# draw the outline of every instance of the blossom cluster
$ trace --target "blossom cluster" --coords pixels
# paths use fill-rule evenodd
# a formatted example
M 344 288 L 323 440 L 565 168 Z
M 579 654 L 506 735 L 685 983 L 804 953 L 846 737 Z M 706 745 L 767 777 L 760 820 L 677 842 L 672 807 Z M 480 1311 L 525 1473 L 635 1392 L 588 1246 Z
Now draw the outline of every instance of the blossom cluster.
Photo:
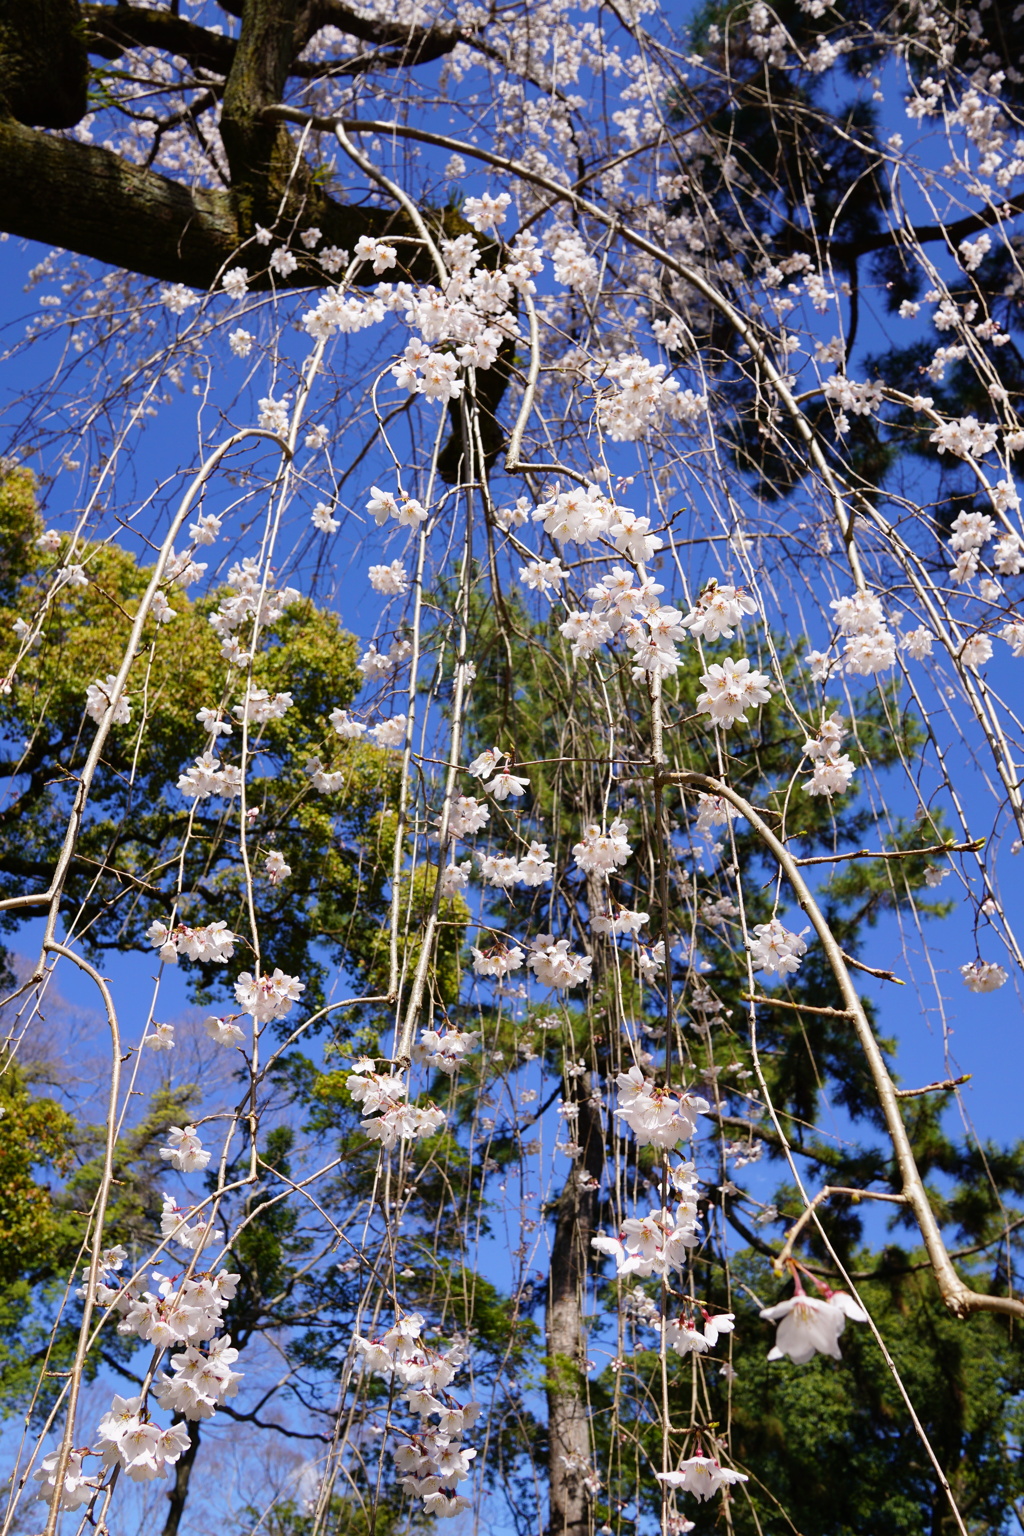
M 416 1431 L 401 1431 L 407 1438 L 393 1453 L 404 1490 L 421 1499 L 426 1513 L 450 1518 L 470 1507 L 470 1500 L 456 1490 L 459 1482 L 468 1478 L 476 1450 L 463 1444 L 463 1436 L 483 1411 L 481 1403 L 459 1403 L 446 1391 L 466 1357 L 465 1347 L 458 1339 L 447 1349 L 432 1349 L 424 1340 L 425 1319 L 418 1312 L 400 1317 L 390 1328 L 370 1338 L 356 1333 L 352 1342 L 368 1370 L 407 1389 L 403 1402 L 420 1421 Z
M 808 947 L 802 936 L 787 930 L 777 918 L 772 918 L 768 923 L 755 925 L 749 951 L 754 968 L 770 974 L 788 975 L 796 971 Z
M 674 1148 L 680 1141 L 689 1139 L 696 1131 L 697 1115 L 709 1112 L 710 1106 L 706 1100 L 687 1091 L 676 1092 L 670 1089 L 659 1087 L 646 1077 L 639 1066 L 634 1065 L 626 1072 L 617 1075 L 619 1105 L 615 1112 L 633 1131 L 639 1145 L 652 1145 L 664 1149 Z
M 856 770 L 848 755 L 840 751 L 845 734 L 842 717 L 834 711 L 822 724 L 815 737 L 805 739 L 804 752 L 813 765 L 812 774 L 803 784 L 804 791 L 813 796 L 832 796 L 846 791 Z
M 380 1141 L 384 1149 L 392 1149 L 401 1140 L 411 1140 L 434 1134 L 447 1122 L 444 1113 L 432 1103 L 422 1108 L 408 1102 L 406 1082 L 401 1074 L 377 1074 L 374 1061 L 367 1058 L 357 1062 L 347 1080 L 347 1089 L 353 1099 L 360 1105 L 362 1116 L 361 1129 L 365 1135 Z
M 552 934 L 540 934 L 531 941 L 531 950 L 526 962 L 528 967 L 533 970 L 539 983 L 547 988 L 566 989 L 589 981 L 593 963 L 590 956 L 582 956 L 572 953 L 569 948 L 569 941 L 565 939 L 555 940 Z
M 666 1277 L 673 1271 L 682 1272 L 686 1266 L 688 1253 L 700 1243 L 700 1224 L 697 1205 L 697 1177 L 693 1164 L 685 1164 L 673 1182 L 679 1194 L 677 1204 L 652 1211 L 644 1217 L 631 1217 L 623 1219 L 617 1239 L 602 1234 L 592 1238 L 592 1245 L 597 1251 L 615 1258 L 617 1276 Z
M 302 594 L 293 587 L 275 588 L 270 569 L 265 568 L 257 558 L 247 556 L 229 568 L 227 579 L 229 595 L 225 596 L 208 620 L 222 642 L 222 655 L 235 665 L 245 665 L 251 658 L 239 643 L 236 632 L 247 620 L 252 621 L 254 630 L 273 627 L 293 604 L 300 600 Z
M 419 1041 L 412 1047 L 412 1059 L 415 1063 L 433 1067 L 451 1076 L 458 1071 L 468 1053 L 476 1047 L 480 1040 L 479 1032 L 463 1031 L 450 1027 L 442 1033 L 433 1029 L 421 1029 Z
M 159 949 L 160 957 L 165 963 L 174 964 L 181 955 L 190 960 L 211 963 L 224 963 L 233 956 L 238 937 L 228 929 L 225 921 L 216 921 L 204 926 L 193 927 L 180 922 L 172 928 L 155 920 L 145 932 L 151 944 Z

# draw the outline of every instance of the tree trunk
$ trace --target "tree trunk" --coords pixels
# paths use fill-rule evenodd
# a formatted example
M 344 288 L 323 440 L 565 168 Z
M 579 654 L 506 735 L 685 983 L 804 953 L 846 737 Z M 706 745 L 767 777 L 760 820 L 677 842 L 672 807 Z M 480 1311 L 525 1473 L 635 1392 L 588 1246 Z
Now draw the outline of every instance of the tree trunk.
M 592 1530 L 591 1501 L 582 1479 L 593 1465 L 585 1386 L 587 1374 L 587 1344 L 583 1314 L 590 1243 L 595 1230 L 598 1192 L 580 1185 L 580 1171 L 599 1181 L 604 1166 L 604 1135 L 600 1111 L 589 1104 L 590 1074 L 570 1084 L 565 1095 L 580 1094 L 576 1138 L 582 1149 L 559 1199 L 550 1266 L 546 1319 L 546 1386 L 549 1438 L 549 1509 L 548 1536 L 588 1536 Z
M 182 1454 L 175 1466 L 174 1482 L 168 1494 L 169 1508 L 163 1531 L 162 1536 L 177 1536 L 181 1519 L 187 1499 L 191 1476 L 200 1443 L 200 1420 L 188 1422 L 188 1431 L 191 1441 L 189 1449 Z M 181 1422 L 180 1417 L 176 1415 L 174 1422 Z

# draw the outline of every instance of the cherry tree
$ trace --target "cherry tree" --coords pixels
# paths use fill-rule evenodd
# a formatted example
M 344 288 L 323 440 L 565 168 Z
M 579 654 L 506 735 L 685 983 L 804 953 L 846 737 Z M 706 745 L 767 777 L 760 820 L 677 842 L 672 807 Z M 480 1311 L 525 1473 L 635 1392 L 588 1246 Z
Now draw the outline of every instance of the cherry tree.
M 1019 1496 L 1014 1473 L 977 1474 L 1011 1457 L 1007 1407 L 982 1408 L 995 1378 L 1016 1394 L 1020 1159 L 970 1118 L 971 1031 L 1022 976 L 1011 881 L 1001 875 L 1024 845 L 1015 669 L 1024 652 L 1019 492 L 1023 9 L 812 0 L 709 5 L 682 19 L 645 0 L 609 5 L 228 0 L 138 5 L 41 0 L 0 7 L 0 225 L 23 242 L 32 314 L 9 339 L 2 485 L 0 914 L 33 954 L 6 989 L 4 1065 L 19 1125 L 28 1121 L 23 1061 L 45 1034 L 48 995 L 73 972 L 105 1019 L 102 1142 L 17 1160 L 19 1200 L 42 1202 L 28 1169 L 52 1163 L 60 1246 L 16 1223 L 19 1283 L 46 1338 L 11 1467 L 4 1536 L 41 1497 L 47 1528 L 128 1528 L 168 1495 L 167 1536 L 190 1527 L 217 1446 L 251 1428 L 304 1446 L 299 1477 L 229 1510 L 241 1530 L 417 1529 L 439 1517 L 551 1534 L 692 1529 L 708 1503 L 730 1529 L 833 1529 L 758 1424 L 752 1381 L 823 1410 L 835 1382 L 853 1382 L 903 1428 L 874 1471 L 870 1413 L 851 1431 L 868 1488 L 897 1482 L 907 1529 L 1001 1529 Z M 903 1087 L 899 1052 L 930 1023 L 935 1080 Z M 201 1017 L 170 1002 L 183 973 Z M 930 1389 L 956 1354 L 951 1402 Z M 144 1007 L 137 996 L 139 955 L 154 975 Z

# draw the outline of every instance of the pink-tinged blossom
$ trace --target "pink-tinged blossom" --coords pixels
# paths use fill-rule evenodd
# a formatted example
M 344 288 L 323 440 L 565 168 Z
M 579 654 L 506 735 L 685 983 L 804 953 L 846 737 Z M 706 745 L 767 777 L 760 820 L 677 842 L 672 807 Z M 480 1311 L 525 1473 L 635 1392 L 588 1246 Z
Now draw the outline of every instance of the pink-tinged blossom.
M 486 804 L 471 796 L 460 796 L 453 799 L 450 806 L 448 832 L 451 838 L 463 838 L 474 834 L 482 829 L 489 819 L 490 813 Z
M 91 683 L 86 691 L 86 712 L 93 721 L 100 723 L 107 713 L 116 688 L 117 679 L 115 674 L 108 674 L 104 681 Z M 131 719 L 131 711 L 128 701 L 122 692 L 113 710 L 111 718 L 113 724 L 128 724 Z
M 595 913 L 591 919 L 592 932 L 612 937 L 637 934 L 649 920 L 648 913 L 615 905 L 610 913 Z
M 360 236 L 356 243 L 354 254 L 357 260 L 371 263 L 375 274 L 379 275 L 397 264 L 397 252 L 395 248 L 382 242 L 374 241 L 370 236 Z
M 549 858 L 547 845 L 536 841 L 530 843 L 527 854 L 518 861 L 518 880 L 528 887 L 535 888 L 543 884 L 554 876 L 554 862 Z
M 970 416 L 943 423 L 930 434 L 929 441 L 936 446 L 940 456 L 948 451 L 959 457 L 980 459 L 997 446 L 998 438 L 998 427 L 995 423 L 981 424 L 975 416 Z
M 793 1297 L 760 1312 L 762 1318 L 777 1324 L 776 1341 L 768 1355 L 769 1361 L 788 1357 L 796 1364 L 805 1364 L 818 1352 L 836 1359 L 842 1359 L 838 1341 L 848 1319 L 866 1323 L 868 1314 L 845 1292 L 833 1292 L 828 1299 L 808 1296 L 799 1291 Z
M 379 564 L 369 567 L 368 576 L 372 588 L 379 593 L 389 596 L 404 595 L 408 589 L 409 579 L 405 564 L 396 558 L 389 565 Z
M 223 290 L 233 301 L 238 301 L 244 297 L 248 290 L 249 282 L 249 275 L 246 268 L 242 266 L 237 266 L 231 268 L 224 273 L 221 280 Z
M 618 818 L 613 820 L 607 832 L 595 823 L 585 827 L 580 842 L 574 845 L 572 852 L 577 868 L 586 873 L 594 874 L 603 879 L 625 864 L 633 852 L 626 836 L 627 827 L 624 821 Z
M 154 1022 L 146 1034 L 144 1042 L 146 1046 L 156 1051 L 168 1051 L 174 1048 L 174 1025 L 167 1023 Z
M 631 1127 L 639 1145 L 652 1145 L 665 1149 L 673 1148 L 681 1141 L 690 1139 L 696 1131 L 697 1115 L 708 1112 L 710 1106 L 706 1100 L 687 1091 L 676 1092 L 656 1085 L 645 1077 L 640 1067 L 633 1065 L 628 1072 L 617 1075 L 619 1105 L 614 1114 Z
M 1000 629 L 1000 636 L 1010 647 L 1013 656 L 1019 658 L 1024 656 L 1024 621 L 1017 620 L 1006 624 Z
M 420 503 L 413 498 L 402 495 L 396 496 L 377 487 L 371 486 L 371 499 L 367 502 L 367 510 L 381 527 L 389 517 L 398 522 L 400 526 L 415 527 L 427 519 L 427 513 Z
M 723 1468 L 716 1459 L 698 1454 L 681 1462 L 678 1471 L 654 1474 L 664 1486 L 681 1489 L 692 1494 L 700 1501 L 710 1500 L 720 1489 L 749 1480 L 746 1475 L 729 1468 Z
M 732 639 L 737 626 L 741 624 L 744 616 L 757 614 L 757 604 L 748 593 L 731 585 L 720 585 L 713 579 L 703 590 L 691 610 L 679 623 L 695 637 L 711 642 L 721 639 Z
M 201 800 L 214 796 L 222 796 L 230 799 L 240 795 L 242 786 L 241 771 L 237 766 L 223 765 L 212 753 L 208 752 L 196 758 L 192 767 L 178 778 L 177 787 L 185 797 Z
M 168 1146 L 160 1149 L 160 1157 L 169 1163 L 172 1168 L 182 1172 L 200 1171 L 210 1163 L 211 1153 L 203 1147 L 194 1125 L 188 1125 L 183 1128 L 172 1126 L 168 1132 Z
M 170 1357 L 171 1375 L 161 1370 L 154 1383 L 154 1395 L 162 1409 L 180 1414 L 186 1419 L 194 1421 L 210 1418 L 226 1399 L 236 1395 L 243 1373 L 231 1369 L 240 1352 L 231 1345 L 231 1335 L 226 1334 L 209 1342 L 206 1352 L 191 1345 Z
M 752 963 L 755 969 L 784 976 L 796 972 L 808 947 L 802 936 L 787 930 L 777 918 L 773 918 L 766 924 L 755 925 L 753 932 L 754 937 L 749 946 Z
M 569 574 L 563 567 L 558 557 L 547 560 L 534 560 L 519 569 L 519 580 L 530 589 L 544 593 L 559 585 Z
M 462 863 L 451 863 L 442 870 L 441 883 L 441 896 L 448 898 L 452 898 L 463 891 L 468 885 L 472 867 L 471 860 L 467 860 Z
M 478 197 L 467 197 L 463 204 L 463 213 L 468 223 L 480 233 L 490 233 L 497 229 L 505 220 L 511 201 L 510 194 L 502 192 L 495 197 L 485 193 Z
M 706 1353 L 710 1346 L 705 1334 L 697 1329 L 691 1316 L 677 1319 L 669 1319 L 664 1322 L 662 1329 L 667 1346 L 683 1357 L 691 1353 L 701 1354 Z
M 205 1018 L 202 1025 L 205 1032 L 216 1044 L 229 1047 L 243 1044 L 245 1037 L 243 1031 L 229 1019 L 210 1015 Z
M 844 668 L 848 674 L 869 676 L 890 668 L 895 664 L 896 657 L 895 640 L 890 631 L 881 625 L 876 629 L 852 635 L 846 639 L 844 649 Z
M 696 820 L 696 829 L 699 835 L 707 837 L 711 835 L 713 829 L 737 819 L 743 819 L 740 812 L 729 803 L 724 797 L 702 793 L 698 794 L 698 810 Z
M 473 956 L 472 968 L 476 975 L 500 980 L 512 972 L 522 968 L 525 958 L 525 952 L 517 946 L 508 947 L 500 942 L 485 950 L 472 947 L 471 952 Z
M 804 753 L 812 763 L 812 775 L 803 784 L 804 791 L 812 796 L 832 796 L 846 791 L 856 769 L 849 756 L 839 751 L 845 735 L 842 718 L 836 712 L 823 721 L 816 737 L 805 740 Z
M 978 668 L 990 659 L 993 651 L 992 639 L 986 633 L 976 633 L 965 640 L 961 648 L 960 655 L 963 665 L 972 668 Z
M 59 1507 L 63 1510 L 75 1510 L 89 1503 L 100 1487 L 101 1477 L 88 1475 L 83 1469 L 83 1451 L 72 1450 L 68 1457 Z M 50 1503 L 56 1486 L 56 1475 L 60 1454 L 56 1451 L 44 1458 L 33 1476 L 42 1485 L 38 1491 L 37 1497 Z
M 352 717 L 348 711 L 339 707 L 332 710 L 329 716 L 330 723 L 337 734 L 344 740 L 359 740 L 366 732 L 367 728 L 365 724 Z
M 242 1010 L 250 1014 L 259 1025 L 288 1014 L 305 989 L 305 984 L 275 968 L 273 975 L 263 974 L 255 977 L 246 971 L 240 975 L 234 985 L 235 997 Z
M 326 533 L 334 533 L 340 528 L 340 523 L 332 514 L 332 508 L 327 504 L 322 502 L 316 504 L 311 515 L 312 524 L 320 531 Z
M 161 959 L 168 963 L 176 963 L 179 954 L 193 961 L 212 963 L 224 963 L 233 956 L 237 936 L 229 930 L 225 921 L 220 920 L 195 928 L 181 922 L 171 929 L 159 921 L 152 922 L 146 932 L 152 946 L 159 948 Z
M 413 1045 L 412 1060 L 421 1065 L 432 1066 L 450 1076 L 459 1070 L 466 1055 L 476 1047 L 480 1039 L 479 1033 L 449 1028 L 442 1033 L 432 1029 L 421 1029 L 419 1042 Z
M 712 664 L 700 679 L 706 689 L 697 699 L 697 712 L 708 714 L 714 723 L 727 729 L 737 723 L 746 723 L 746 710 L 769 701 L 771 696 L 768 686 L 770 679 L 766 674 L 751 669 L 748 657 L 737 660 L 727 657 L 722 664 Z
M 496 774 L 492 779 L 483 786 L 485 792 L 493 796 L 496 800 L 503 801 L 509 797 L 518 798 L 525 794 L 530 782 L 528 778 L 514 776 L 506 769 Z
M 590 1241 L 595 1250 L 614 1258 L 619 1278 L 634 1275 L 644 1279 L 651 1276 L 667 1277 L 674 1271 L 683 1273 L 691 1250 L 700 1243 L 699 1222 L 695 1200 L 682 1202 L 676 1210 L 666 1208 L 650 1212 L 647 1216 L 624 1219 L 618 1239 L 599 1234 Z M 708 1347 L 701 1337 L 702 1348 Z
M 1004 985 L 1008 979 L 1008 972 L 996 962 L 986 962 L 979 959 L 959 967 L 965 986 L 971 991 L 977 993 L 986 993 L 996 990 Z
M 291 866 L 287 863 L 283 854 L 277 850 L 271 850 L 267 855 L 264 862 L 264 872 L 271 885 L 277 885 L 282 879 L 286 879 L 292 872 Z
M 400 749 L 405 746 L 408 722 L 407 714 L 401 713 L 390 718 L 379 722 L 371 728 L 370 733 L 378 746 L 390 749 Z
M 906 633 L 902 638 L 901 646 L 913 660 L 920 661 L 932 654 L 934 639 L 932 632 L 926 627 L 922 625 Z
M 570 953 L 568 940 L 562 939 L 556 942 L 551 934 L 540 934 L 531 943 L 531 952 L 527 960 L 527 966 L 533 970 L 539 983 L 548 988 L 564 989 L 583 984 L 591 979 L 592 957 Z
M 735 1325 L 735 1314 L 730 1312 L 712 1316 L 704 1312 L 704 1335 L 710 1348 L 715 1348 L 721 1336 L 726 1335 L 734 1331 Z

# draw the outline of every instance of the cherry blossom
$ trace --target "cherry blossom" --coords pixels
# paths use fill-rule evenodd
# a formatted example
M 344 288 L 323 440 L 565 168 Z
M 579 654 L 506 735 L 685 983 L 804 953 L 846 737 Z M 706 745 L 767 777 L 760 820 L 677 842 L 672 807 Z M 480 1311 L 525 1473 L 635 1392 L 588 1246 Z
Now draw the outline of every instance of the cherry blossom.
M 365 724 L 352 717 L 348 711 L 339 707 L 332 710 L 329 716 L 330 723 L 337 734 L 344 740 L 359 740 L 366 732 L 367 728 Z
M 111 700 L 116 689 L 117 677 L 109 673 L 104 681 L 91 683 L 86 691 L 86 711 L 90 718 L 98 723 L 104 719 L 110 708 Z M 128 701 L 122 693 L 112 711 L 110 720 L 115 724 L 128 724 L 131 719 L 131 711 Z
M 264 862 L 264 872 L 270 884 L 276 885 L 282 880 L 287 878 L 292 872 L 291 866 L 287 863 L 283 854 L 277 850 L 271 850 L 267 855 Z
M 472 970 L 479 976 L 501 979 L 509 973 L 522 967 L 525 959 L 525 952 L 517 946 L 509 947 L 499 943 L 486 950 L 470 947 L 473 958 Z
M 1006 969 L 994 962 L 987 962 L 979 959 L 959 967 L 966 987 L 973 992 L 982 993 L 993 991 L 1003 986 L 1009 978 Z
M 713 578 L 699 595 L 696 603 L 687 615 L 680 620 L 681 625 L 695 636 L 710 642 L 720 639 L 732 639 L 744 615 L 757 614 L 757 604 L 749 594 L 731 585 L 720 585 Z
M 715 724 L 728 728 L 737 723 L 746 723 L 746 709 L 768 702 L 771 696 L 768 686 L 770 680 L 767 675 L 751 669 L 749 659 L 744 657 L 738 660 L 727 658 L 720 664 L 712 664 L 700 678 L 706 689 L 697 699 L 697 712 L 709 714 Z
M 652 1145 L 669 1150 L 694 1135 L 698 1115 L 708 1112 L 710 1106 L 704 1098 L 686 1091 L 678 1092 L 657 1086 L 645 1077 L 640 1067 L 634 1065 L 625 1073 L 618 1074 L 616 1079 L 619 1095 L 619 1106 L 614 1113 L 631 1127 L 639 1145 Z
M 221 1018 L 211 1015 L 203 1020 L 202 1026 L 205 1032 L 215 1043 L 226 1046 L 240 1045 L 244 1043 L 245 1036 L 242 1030 L 229 1019 Z
M 632 850 L 626 836 L 627 826 L 623 820 L 615 818 L 605 833 L 598 824 L 590 824 L 585 828 L 581 839 L 572 850 L 577 869 L 606 878 L 629 860 Z
M 777 918 L 773 918 L 766 924 L 755 925 L 753 929 L 754 938 L 749 947 L 752 963 L 755 969 L 784 976 L 795 972 L 799 967 L 802 957 L 806 952 L 807 946 L 802 936 L 787 930 Z
M 409 579 L 405 564 L 396 558 L 388 565 L 378 564 L 370 567 L 368 573 L 370 583 L 374 590 L 385 595 L 404 595 L 408 589 Z
M 178 1171 L 187 1172 L 200 1171 L 210 1163 L 211 1153 L 203 1147 L 194 1125 L 188 1125 L 183 1128 L 171 1126 L 168 1132 L 168 1146 L 160 1148 L 160 1156 Z
M 191 1444 L 190 1438 L 181 1423 L 164 1430 L 141 1418 L 142 1397 L 124 1398 L 115 1395 L 110 1410 L 99 1421 L 99 1449 L 105 1467 L 120 1465 L 133 1481 L 145 1481 L 164 1476 Z
M 341 524 L 332 514 L 332 509 L 328 504 L 321 502 L 316 504 L 311 515 L 311 519 L 315 527 L 320 531 L 326 533 L 334 533 L 340 528 Z
M 525 794 L 530 782 L 528 778 L 514 776 L 507 770 L 503 770 L 483 786 L 484 790 L 498 800 L 504 800 L 510 797 L 518 798 Z
M 667 1487 L 680 1488 L 692 1494 L 700 1501 L 707 1501 L 721 1489 L 748 1480 L 747 1475 L 721 1466 L 717 1460 L 699 1453 L 681 1462 L 678 1470 L 672 1472 L 656 1473 L 656 1477 Z
M 234 985 L 235 997 L 241 1008 L 252 1016 L 258 1025 L 287 1015 L 305 988 L 305 984 L 275 968 L 273 975 L 263 974 L 255 977 L 248 972 L 241 973 Z
M 531 943 L 531 951 L 527 960 L 527 966 L 532 969 L 541 985 L 551 988 L 563 989 L 579 985 L 591 979 L 592 957 L 575 955 L 569 951 L 569 941 L 565 939 L 555 941 L 552 934 L 540 934 Z
M 89 1503 L 100 1487 L 101 1477 L 91 1476 L 83 1468 L 83 1461 L 87 1451 L 73 1450 L 69 1453 L 59 1505 L 62 1510 L 75 1510 Z M 36 1496 L 49 1502 L 55 1489 L 59 1452 L 53 1452 L 42 1459 L 39 1467 L 33 1475 L 42 1485 Z
M 378 746 L 393 749 L 401 749 L 405 744 L 408 725 L 407 715 L 403 713 L 381 721 L 372 727 L 370 733 Z
M 816 1353 L 822 1353 L 840 1360 L 841 1354 L 838 1342 L 848 1319 L 865 1323 L 868 1317 L 859 1304 L 844 1292 L 831 1292 L 827 1299 L 807 1296 L 799 1286 L 795 1295 L 787 1300 L 761 1311 L 760 1316 L 764 1319 L 778 1324 L 775 1343 L 768 1356 L 770 1361 L 788 1357 L 796 1364 L 805 1364 Z
M 156 1051 L 168 1051 L 174 1048 L 175 1043 L 174 1034 L 174 1025 L 167 1023 L 153 1022 L 145 1037 L 145 1045 Z
M 804 744 L 805 755 L 811 760 L 813 767 L 812 776 L 802 784 L 804 791 L 813 796 L 832 796 L 847 790 L 855 772 L 855 767 L 848 755 L 839 751 L 845 733 L 842 718 L 835 712 L 824 721 L 815 738 L 808 738 Z
M 451 838 L 463 838 L 480 830 L 488 822 L 490 813 L 487 806 L 472 796 L 459 796 L 452 801 L 450 809 L 448 831 Z

